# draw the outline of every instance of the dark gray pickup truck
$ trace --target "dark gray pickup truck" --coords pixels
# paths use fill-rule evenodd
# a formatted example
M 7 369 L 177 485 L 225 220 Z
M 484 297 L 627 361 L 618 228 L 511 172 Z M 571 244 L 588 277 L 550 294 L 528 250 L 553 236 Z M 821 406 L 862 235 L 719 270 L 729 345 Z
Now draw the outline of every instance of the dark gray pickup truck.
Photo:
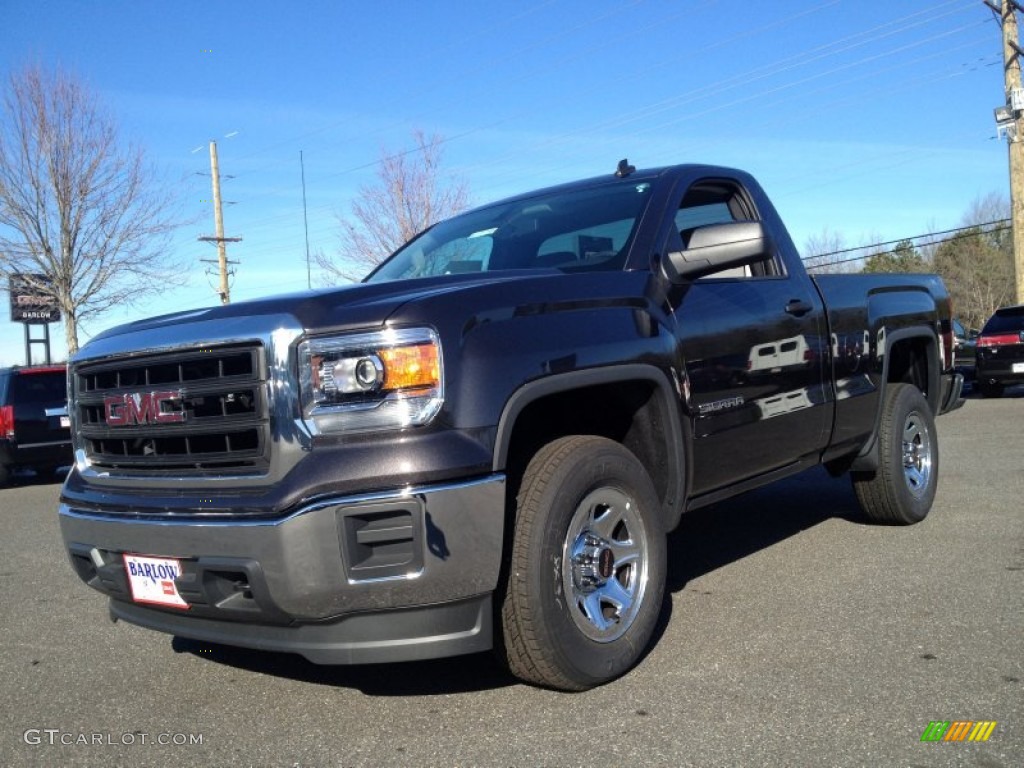
M 772 204 L 749 174 L 720 167 L 689 165 L 639 171 L 623 162 L 613 174 L 531 193 L 480 208 L 438 224 L 411 241 L 357 286 L 185 312 L 121 326 L 94 338 L 71 362 L 70 393 L 76 463 L 63 488 L 59 518 L 70 561 L 83 581 L 108 596 L 112 618 L 203 641 L 297 653 L 319 664 L 374 663 L 438 657 L 492 649 L 524 680 L 564 690 L 582 690 L 619 676 L 637 662 L 651 638 L 662 605 L 667 563 L 666 536 L 684 513 L 821 464 L 851 476 L 866 517 L 885 523 L 914 524 L 929 514 L 940 470 L 935 416 L 958 405 L 962 378 L 953 372 L 950 303 L 940 278 L 926 275 L 808 277 Z

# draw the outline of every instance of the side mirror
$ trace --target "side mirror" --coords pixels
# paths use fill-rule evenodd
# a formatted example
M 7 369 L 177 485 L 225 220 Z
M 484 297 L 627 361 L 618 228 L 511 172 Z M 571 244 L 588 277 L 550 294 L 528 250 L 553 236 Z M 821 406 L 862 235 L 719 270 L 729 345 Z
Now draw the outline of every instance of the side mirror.
M 731 222 L 701 227 L 694 230 L 690 237 L 688 245 L 684 250 L 666 253 L 661 260 L 661 267 L 666 277 L 673 283 L 678 283 L 720 270 L 750 264 L 763 258 L 767 250 L 767 239 L 762 222 Z

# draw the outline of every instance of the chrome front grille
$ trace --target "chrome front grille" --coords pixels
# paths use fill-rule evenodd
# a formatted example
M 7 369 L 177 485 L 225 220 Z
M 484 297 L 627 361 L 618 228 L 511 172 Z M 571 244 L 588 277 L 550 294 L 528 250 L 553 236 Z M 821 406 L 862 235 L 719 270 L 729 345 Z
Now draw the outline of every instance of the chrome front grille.
M 74 379 L 78 436 L 91 466 L 100 471 L 108 470 L 121 475 L 253 473 L 266 470 L 269 456 L 269 415 L 266 366 L 262 347 L 252 344 L 210 347 L 145 356 L 80 363 L 74 368 Z

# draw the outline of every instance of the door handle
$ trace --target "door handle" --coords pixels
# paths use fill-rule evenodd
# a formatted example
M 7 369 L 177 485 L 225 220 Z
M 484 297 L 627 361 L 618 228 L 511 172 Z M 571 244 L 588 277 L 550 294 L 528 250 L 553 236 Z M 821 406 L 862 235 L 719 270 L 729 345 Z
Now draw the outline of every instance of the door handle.
M 799 317 L 811 311 L 813 308 L 811 304 L 805 301 L 797 299 L 791 299 L 785 307 L 785 312 L 791 315 Z

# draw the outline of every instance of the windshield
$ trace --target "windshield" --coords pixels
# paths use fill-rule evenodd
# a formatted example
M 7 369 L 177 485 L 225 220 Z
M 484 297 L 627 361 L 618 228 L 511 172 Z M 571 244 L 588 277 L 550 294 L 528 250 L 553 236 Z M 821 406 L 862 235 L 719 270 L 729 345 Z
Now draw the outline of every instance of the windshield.
M 365 280 L 370 283 L 411 278 L 501 270 L 552 268 L 568 271 L 622 270 L 637 225 L 650 198 L 651 184 L 646 182 L 617 183 L 563 191 L 474 210 L 436 225 L 403 247 Z

